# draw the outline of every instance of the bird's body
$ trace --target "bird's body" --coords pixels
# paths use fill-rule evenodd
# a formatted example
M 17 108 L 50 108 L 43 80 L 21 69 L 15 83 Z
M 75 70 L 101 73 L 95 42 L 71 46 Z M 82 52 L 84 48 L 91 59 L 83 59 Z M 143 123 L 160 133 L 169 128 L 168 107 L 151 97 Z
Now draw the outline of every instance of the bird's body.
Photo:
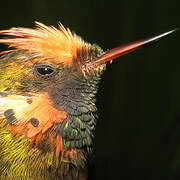
M 98 45 L 92 45 L 83 41 L 80 37 L 66 29 L 61 24 L 59 29 L 46 26 L 37 22 L 38 27 L 36 29 L 22 28 L 13 28 L 9 30 L 0 31 L 0 34 L 10 35 L 10 38 L 0 40 L 0 43 L 5 43 L 14 49 L 1 53 L 0 62 L 0 179 L 81 179 L 85 179 L 85 168 L 88 155 L 91 151 L 93 135 L 96 122 L 96 112 L 95 99 L 101 74 L 105 69 L 105 62 L 113 59 L 121 55 L 136 49 L 143 45 L 142 41 L 129 46 L 112 50 L 105 54 Z

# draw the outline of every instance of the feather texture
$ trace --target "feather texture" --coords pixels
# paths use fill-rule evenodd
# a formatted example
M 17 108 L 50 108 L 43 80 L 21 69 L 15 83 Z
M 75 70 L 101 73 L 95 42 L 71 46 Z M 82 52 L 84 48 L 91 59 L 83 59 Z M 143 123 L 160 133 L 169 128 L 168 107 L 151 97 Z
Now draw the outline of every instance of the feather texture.
M 80 54 L 86 52 L 87 55 L 90 49 L 91 45 L 83 40 L 78 36 L 77 35 L 72 33 L 69 29 L 65 29 L 63 25 L 59 23 L 59 29 L 54 28 L 56 27 L 51 26 L 47 26 L 41 23 L 37 22 L 36 23 L 37 26 L 36 29 L 24 28 L 12 28 L 8 30 L 4 30 L 0 31 L 0 34 L 4 35 L 8 35 L 11 37 L 9 38 L 0 40 L 0 43 L 5 43 L 9 45 L 9 46 L 17 49 L 18 50 L 24 50 L 31 54 L 35 54 L 37 57 L 41 57 L 41 60 L 46 61 L 47 59 L 51 59 L 54 63 L 54 64 L 61 63 L 68 67 L 72 67 L 72 66 L 74 62 L 72 61 L 76 60 L 78 65 L 79 63 L 80 65 Z

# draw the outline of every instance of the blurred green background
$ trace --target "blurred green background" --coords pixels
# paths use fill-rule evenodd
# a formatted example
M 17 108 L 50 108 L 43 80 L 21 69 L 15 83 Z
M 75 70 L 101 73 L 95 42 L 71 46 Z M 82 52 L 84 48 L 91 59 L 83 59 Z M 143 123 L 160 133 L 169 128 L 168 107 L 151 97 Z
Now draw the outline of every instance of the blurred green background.
M 99 120 L 97 126 L 95 138 L 95 159 L 89 168 L 90 174 L 90 179 L 97 180 L 103 179 L 107 180 L 112 179 L 142 179 L 151 180 L 163 178 L 164 179 L 180 179 L 180 69 L 180 59 L 179 50 L 180 30 L 165 39 L 154 45 L 122 57 L 116 60 L 108 66 L 107 70 L 103 76 L 98 95 L 97 102 L 99 110 Z M 21 26 L 30 27 L 34 26 L 34 21 L 39 21 L 49 25 L 57 26 L 58 20 L 89 42 L 98 44 L 105 50 L 136 40 L 144 38 L 170 30 L 180 26 L 180 1 L 176 0 L 133 0 L 135 1 L 121 0 L 117 1 L 111 0 L 73 0 L 25 0 L 13 1 L 8 0 L 1 1 L 0 10 L 0 29 L 5 29 L 15 26 Z

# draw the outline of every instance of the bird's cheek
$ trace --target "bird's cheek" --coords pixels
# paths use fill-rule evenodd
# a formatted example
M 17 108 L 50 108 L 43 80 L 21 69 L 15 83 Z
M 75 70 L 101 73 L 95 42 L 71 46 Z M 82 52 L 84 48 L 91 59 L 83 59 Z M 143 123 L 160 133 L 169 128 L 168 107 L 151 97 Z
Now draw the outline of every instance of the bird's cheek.
M 7 122 L 10 126 L 13 134 L 20 134 L 24 132 L 25 133 L 27 138 L 32 138 L 37 135 L 40 134 L 44 134 L 54 126 L 58 123 L 65 121 L 67 117 L 67 112 L 63 110 L 59 110 L 53 107 L 49 97 L 47 93 L 43 93 L 45 94 L 34 95 L 30 100 L 29 97 L 22 96 L 18 96 L 10 95 L 6 97 L 1 97 L 0 110 L 0 112 L 4 112 L 4 116 Z

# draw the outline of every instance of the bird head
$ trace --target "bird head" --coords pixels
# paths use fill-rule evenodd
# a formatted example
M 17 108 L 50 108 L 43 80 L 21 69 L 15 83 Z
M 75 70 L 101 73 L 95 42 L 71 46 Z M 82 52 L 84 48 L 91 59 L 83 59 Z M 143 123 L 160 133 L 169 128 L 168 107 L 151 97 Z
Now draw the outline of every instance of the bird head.
M 42 144 L 50 147 L 50 151 L 54 151 L 57 159 L 63 156 L 67 159 L 73 159 L 73 163 L 77 165 L 81 161 L 78 159 L 84 159 L 84 151 L 90 151 L 92 144 L 93 133 L 96 122 L 96 107 L 95 103 L 99 80 L 101 75 L 105 69 L 107 62 L 125 54 L 149 44 L 173 32 L 173 30 L 152 38 L 139 41 L 104 52 L 99 46 L 90 44 L 86 42 L 81 38 L 64 27 L 60 23 L 58 29 L 54 27 L 45 25 L 36 21 L 36 29 L 24 28 L 12 28 L 8 30 L 1 30 L 0 34 L 5 35 L 9 38 L 1 39 L 0 42 L 9 45 L 10 49 L 1 53 L 0 62 L 0 115 L 3 119 L 0 123 L 1 126 L 7 126 L 10 132 L 13 136 L 17 136 L 24 134 L 26 138 L 30 140 L 33 145 L 38 148 Z

